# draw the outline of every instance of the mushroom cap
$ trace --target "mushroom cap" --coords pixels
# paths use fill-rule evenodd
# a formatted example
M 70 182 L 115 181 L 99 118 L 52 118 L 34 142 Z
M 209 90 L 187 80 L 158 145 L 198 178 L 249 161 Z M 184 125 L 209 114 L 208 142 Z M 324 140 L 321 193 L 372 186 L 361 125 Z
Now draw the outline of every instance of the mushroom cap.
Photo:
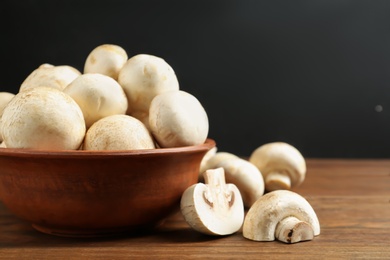
M 181 198 L 180 207 L 182 213 L 187 223 L 196 231 L 209 235 L 227 235 L 235 233 L 241 228 L 244 218 L 244 208 L 242 199 L 239 191 L 234 184 L 226 184 L 224 174 L 224 170 L 221 168 L 206 170 L 205 175 L 206 184 L 201 183 L 195 184 L 186 189 Z
M 249 209 L 264 193 L 264 182 L 263 177 L 261 173 L 256 166 L 249 162 L 238 157 L 220 161 L 216 166 L 217 168 L 222 167 L 225 172 L 226 183 L 231 183 L 236 185 L 240 192 L 245 206 Z
M 86 134 L 83 146 L 83 150 L 122 150 L 145 149 L 154 149 L 155 147 L 152 137 L 146 127 L 136 118 L 126 115 L 113 115 L 101 119 L 93 124 L 88 130 Z
M 209 128 L 208 118 L 206 112 L 201 104 L 195 96 L 183 91 L 170 91 L 157 95 L 153 100 L 150 106 L 149 115 L 149 126 L 153 136 L 154 136 L 161 147 L 175 147 L 196 145 L 204 143 L 207 137 Z
M 119 72 L 122 68 L 128 59 L 128 56 L 125 50 L 121 47 L 117 45 L 111 44 L 104 44 L 99 46 L 98 46 L 89 53 L 85 62 L 84 69 L 84 74 L 89 73 L 99 73 L 110 77 L 116 80 L 118 79 Z
M 298 186 L 304 181 L 306 173 L 306 165 L 305 160 L 301 153 L 297 149 L 291 145 L 287 143 L 281 142 L 274 142 L 272 143 L 268 143 L 261 146 L 254 150 L 250 156 L 249 161 L 255 165 L 260 171 L 266 180 L 268 174 L 276 172 L 280 173 L 285 174 L 290 178 L 291 183 L 291 187 Z M 267 188 L 267 182 L 266 185 L 266 190 Z
M 64 92 L 72 97 L 80 107 L 84 116 L 87 128 L 89 128 L 92 124 L 100 119 L 111 115 L 120 114 L 125 114 L 128 105 L 126 96 L 121 86 L 111 77 L 97 73 L 91 73 L 87 74 L 84 74 L 78 77 L 64 89 Z
M 0 92 L 0 144 L 3 140 L 1 130 L 1 126 L 2 122 L 1 118 L 3 113 L 3 111 L 6 106 L 15 95 L 15 94 L 7 92 Z
M 209 169 L 215 169 L 222 161 L 227 160 L 239 158 L 235 155 L 231 153 L 227 152 L 217 152 L 217 147 L 213 147 L 216 149 L 212 149 L 207 152 L 201 162 L 200 167 L 199 174 L 199 178 L 198 178 L 200 182 L 204 182 L 203 175 L 204 172 Z
M 36 87 L 20 92 L 11 100 L 3 111 L 2 122 L 2 132 L 5 144 L 9 148 L 20 148 L 43 149 L 57 150 L 78 149 L 80 146 L 85 135 L 86 128 L 85 123 L 81 109 L 71 97 L 59 90 L 53 88 L 43 87 Z
M 19 92 L 24 91 L 30 88 L 41 87 L 49 87 L 57 89 L 62 90 L 70 83 L 81 74 L 76 68 L 66 65 L 55 66 L 46 63 L 41 65 L 30 74 L 22 83 L 20 87 Z
M 243 224 L 243 236 L 246 238 L 257 241 L 271 241 L 275 240 L 275 232 L 278 224 L 286 218 L 294 217 L 308 224 L 312 229 L 315 236 L 320 234 L 320 225 L 317 216 L 315 212 L 307 200 L 297 193 L 287 190 L 277 190 L 268 193 L 259 198 L 248 211 Z
M 119 84 L 122 86 L 127 96 L 129 105 L 127 113 L 134 116 L 133 113 L 148 113 L 150 104 L 154 97 L 157 95 L 168 91 L 179 90 L 179 84 L 174 71 L 170 65 L 163 59 L 156 56 L 145 54 L 138 54 L 129 59 L 122 68 L 119 74 L 118 79 Z

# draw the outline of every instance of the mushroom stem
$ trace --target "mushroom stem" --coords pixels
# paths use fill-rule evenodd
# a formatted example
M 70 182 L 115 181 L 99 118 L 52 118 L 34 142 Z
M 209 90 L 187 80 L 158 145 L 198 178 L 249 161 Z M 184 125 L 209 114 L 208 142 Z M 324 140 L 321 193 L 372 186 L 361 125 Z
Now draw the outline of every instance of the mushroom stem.
M 295 217 L 287 217 L 281 220 L 277 225 L 275 231 L 275 238 L 282 242 L 289 243 L 296 243 L 302 241 L 312 240 L 314 237 L 314 232 L 311 226 L 306 222 L 302 221 Z
M 265 180 L 266 187 L 268 191 L 279 190 L 283 189 L 284 190 L 289 190 L 291 187 L 291 181 L 289 176 L 283 173 L 277 172 L 270 172 L 270 173 L 266 175 Z
M 234 198 L 234 196 L 228 188 L 226 184 L 224 171 L 221 167 L 217 170 L 213 171 L 208 171 L 204 172 L 203 177 L 204 175 L 205 183 L 210 187 L 205 191 L 204 196 L 206 202 L 212 206 L 216 206 L 220 208 L 228 209 L 230 206 Z

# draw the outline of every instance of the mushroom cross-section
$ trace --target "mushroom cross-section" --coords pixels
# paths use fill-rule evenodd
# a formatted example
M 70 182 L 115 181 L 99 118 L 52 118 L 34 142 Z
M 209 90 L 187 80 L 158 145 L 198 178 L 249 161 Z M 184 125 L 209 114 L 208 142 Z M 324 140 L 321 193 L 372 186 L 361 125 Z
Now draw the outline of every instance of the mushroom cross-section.
M 307 200 L 300 195 L 294 192 L 286 190 L 278 190 L 266 194 L 257 200 L 249 210 L 245 218 L 243 228 L 243 236 L 248 239 L 256 241 L 272 241 L 276 239 L 286 243 L 294 243 L 302 241 L 311 240 L 316 236 L 320 234 L 320 225 L 317 216 L 315 212 Z
M 290 189 L 295 186 L 299 185 L 304 181 L 306 173 L 306 165 L 305 160 L 301 153 L 294 147 L 288 143 L 280 142 L 275 142 L 271 143 L 268 143 L 261 146 L 254 150 L 250 156 L 249 161 L 255 165 L 260 171 L 264 177 L 265 185 L 265 189 L 268 191 L 283 189 Z
M 244 218 L 244 208 L 242 199 L 238 188 L 232 184 L 226 184 L 223 168 L 216 168 L 218 169 L 207 170 L 204 174 L 205 184 L 201 183 L 195 184 L 191 186 L 183 193 L 180 205 L 181 211 L 187 223 L 196 231 L 209 235 L 229 235 L 235 233 L 241 228 Z

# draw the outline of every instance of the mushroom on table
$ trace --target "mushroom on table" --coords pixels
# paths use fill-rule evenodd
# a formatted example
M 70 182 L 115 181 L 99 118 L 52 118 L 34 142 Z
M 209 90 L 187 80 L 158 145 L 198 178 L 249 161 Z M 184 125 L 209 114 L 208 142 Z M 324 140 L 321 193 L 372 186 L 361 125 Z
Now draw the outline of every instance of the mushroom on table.
M 196 231 L 209 235 L 229 235 L 235 233 L 241 228 L 244 218 L 244 205 L 238 188 L 233 184 L 227 184 L 225 180 L 224 172 L 223 168 L 216 168 L 218 169 L 207 170 L 204 174 L 205 184 L 201 183 L 195 184 L 191 186 L 183 193 L 180 205 L 181 211 L 187 223 Z
M 276 239 L 286 243 L 296 243 L 301 241 L 312 240 L 316 236 L 320 234 L 320 225 L 317 216 L 315 212 L 307 200 L 297 193 L 287 190 L 278 190 L 267 193 L 256 201 L 249 210 L 245 218 L 243 228 L 243 236 L 248 239 L 256 241 L 272 241 Z
M 295 186 L 299 185 L 304 181 L 306 173 L 306 165 L 305 160 L 301 153 L 293 146 L 287 143 L 281 142 L 275 142 L 262 145 L 253 151 L 248 160 L 255 165 L 260 171 L 263 174 L 265 182 L 265 190 L 270 191 L 281 189 L 290 189 Z

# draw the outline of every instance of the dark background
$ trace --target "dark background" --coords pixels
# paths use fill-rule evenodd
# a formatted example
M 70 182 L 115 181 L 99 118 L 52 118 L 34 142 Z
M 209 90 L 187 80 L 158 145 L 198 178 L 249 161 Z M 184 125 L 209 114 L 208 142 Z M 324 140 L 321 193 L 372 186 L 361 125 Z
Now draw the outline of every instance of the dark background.
M 381 158 L 390 157 L 390 1 L 347 1 L 343 0 L 299 1 L 222 0 L 194 1 L 99 1 L 77 1 L 73 0 L 51 1 L 21 1 L 7 0 L 0 3 L 1 28 L 0 49 L 1 64 L 0 91 L 17 92 L 20 84 L 28 74 L 42 63 L 73 66 L 82 71 L 86 57 L 92 49 L 101 44 L 108 43 L 118 44 L 128 52 L 129 57 L 141 53 L 147 53 L 162 57 L 173 67 L 179 79 L 181 89 L 195 95 L 204 106 L 209 116 L 210 128 L 209 136 L 216 140 L 220 151 L 227 151 L 246 156 L 261 144 L 274 141 L 285 141 L 297 147 L 306 157 Z

